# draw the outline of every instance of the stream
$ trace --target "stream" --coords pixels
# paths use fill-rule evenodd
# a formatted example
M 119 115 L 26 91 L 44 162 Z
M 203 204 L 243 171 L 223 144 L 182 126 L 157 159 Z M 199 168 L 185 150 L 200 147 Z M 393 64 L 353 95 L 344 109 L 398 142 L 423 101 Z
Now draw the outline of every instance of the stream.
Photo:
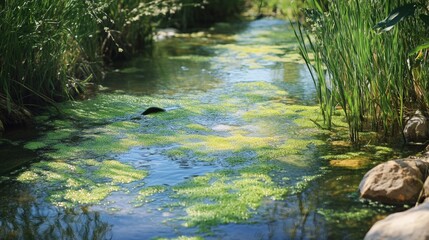
M 61 113 L 51 110 L 37 117 L 37 129 L 8 132 L 0 146 L 0 239 L 362 239 L 373 223 L 398 209 L 359 199 L 358 185 L 366 171 L 380 162 L 407 154 L 404 149 L 396 149 L 372 139 L 371 133 L 362 136 L 369 139 L 361 149 L 354 149 L 347 141 L 347 127 L 340 113 L 335 116 L 336 132 L 317 127 L 324 124 L 317 103 L 313 82 L 305 65 L 300 59 L 293 30 L 287 21 L 272 19 L 261 19 L 255 21 L 233 24 L 221 23 L 204 32 L 186 34 L 156 42 L 150 56 L 138 57 L 117 67 L 107 75 L 99 94 L 84 101 L 74 101 L 60 104 Z M 142 111 L 153 106 L 164 108 L 168 111 L 142 116 Z

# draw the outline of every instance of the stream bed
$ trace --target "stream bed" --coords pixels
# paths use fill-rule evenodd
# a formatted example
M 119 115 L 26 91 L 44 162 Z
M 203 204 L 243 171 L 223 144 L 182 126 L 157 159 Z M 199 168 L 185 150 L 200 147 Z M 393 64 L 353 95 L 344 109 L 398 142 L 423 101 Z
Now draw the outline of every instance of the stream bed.
M 358 199 L 358 184 L 367 170 L 381 161 L 407 154 L 404 149 L 396 149 L 373 140 L 374 133 L 361 134 L 368 142 L 358 150 L 347 143 L 347 127 L 340 112 L 334 118 L 336 131 L 329 131 L 317 126 L 323 124 L 310 74 L 297 53 L 297 46 L 291 26 L 285 21 L 273 19 L 261 19 L 256 21 L 233 24 L 218 24 L 203 33 L 184 34 L 157 42 L 150 56 L 143 56 L 122 64 L 107 75 L 100 93 L 87 100 L 60 104 L 61 112 L 50 111 L 36 118 L 37 129 L 8 133 L 0 146 L 0 239 L 362 239 L 373 223 L 399 209 Z M 140 114 L 146 109 L 153 106 L 164 108 L 166 112 L 147 115 Z

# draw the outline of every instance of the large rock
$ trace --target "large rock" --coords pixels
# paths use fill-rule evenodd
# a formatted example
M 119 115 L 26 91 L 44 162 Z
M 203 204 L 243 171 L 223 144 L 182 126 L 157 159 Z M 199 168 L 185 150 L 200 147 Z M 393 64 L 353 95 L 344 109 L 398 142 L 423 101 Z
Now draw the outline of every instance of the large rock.
M 429 201 L 429 177 L 427 178 L 426 179 L 423 185 L 422 195 L 420 200 L 424 199 L 428 199 Z
M 429 202 L 425 202 L 417 207 L 408 210 L 404 212 L 397 213 L 390 215 L 384 219 L 377 222 L 370 230 L 365 236 L 365 240 L 393 239 L 402 239 L 406 240 L 410 239 L 415 240 L 425 240 L 429 239 Z
M 399 204 L 410 203 L 412 204 L 416 202 L 422 189 L 426 170 L 429 166 L 427 162 L 420 160 L 409 160 L 399 159 L 397 160 L 392 160 L 378 165 L 366 173 L 359 186 L 360 193 L 362 198 L 373 200 L 389 204 Z
M 403 131 L 406 142 L 410 144 L 414 144 L 423 143 L 429 140 L 429 122 L 428 120 L 421 111 L 417 110 L 413 116 L 408 120 L 405 126 Z

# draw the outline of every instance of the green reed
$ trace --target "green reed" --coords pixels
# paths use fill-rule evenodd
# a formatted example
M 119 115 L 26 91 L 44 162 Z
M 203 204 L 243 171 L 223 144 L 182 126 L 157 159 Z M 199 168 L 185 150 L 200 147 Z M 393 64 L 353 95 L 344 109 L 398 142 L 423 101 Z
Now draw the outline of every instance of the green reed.
M 159 0 L 105 0 L 93 1 L 71 0 L 6 0 L 0 3 L 0 104 L 0 108 L 6 108 L 10 111 L 14 104 L 30 106 L 37 106 L 68 98 L 82 91 L 89 80 L 100 78 L 103 62 L 122 58 L 134 54 L 151 43 L 154 20 L 176 10 L 180 7 L 174 0 L 163 1 Z
M 84 54 L 86 46 L 79 44 L 77 39 L 84 36 L 87 26 L 80 28 L 79 24 L 85 25 L 89 18 L 80 12 L 87 8 L 79 1 L 55 1 L 51 0 L 29 1 L 15 1 L 7 0 L 1 5 L 0 30 L 2 36 L 0 40 L 0 49 L 1 53 L 0 60 L 0 79 L 2 88 L 0 94 L 1 98 L 7 98 L 8 102 L 14 101 L 18 103 L 29 102 L 36 104 L 42 100 L 48 101 L 62 97 L 69 79 L 68 64 L 79 63 L 78 56 Z M 81 22 L 77 23 L 75 17 L 79 17 Z
M 405 1 L 388 1 L 384 3 L 360 0 L 332 1 L 328 3 L 324 1 L 312 0 L 307 2 L 312 9 L 308 13 L 308 24 L 304 33 L 301 25 L 296 34 L 300 42 L 300 51 L 312 72 L 322 112 L 328 127 L 331 125 L 331 117 L 335 108 L 341 108 L 344 113 L 350 132 L 350 139 L 354 142 L 358 141 L 360 131 L 369 130 L 380 130 L 387 135 L 396 133 L 403 126 L 404 113 L 408 108 L 412 108 L 416 101 L 415 85 L 407 65 L 409 61 L 408 53 L 417 40 L 423 36 L 417 33 L 411 34 L 408 30 L 417 28 L 414 21 L 405 21 L 401 26 L 387 33 L 379 34 L 372 29 L 375 23 L 383 19 L 393 7 Z M 425 84 L 420 84 L 422 88 L 426 86 L 428 79 L 427 71 L 422 70 L 418 73 L 425 75 L 420 77 Z M 308 58 L 310 54 L 314 55 L 313 59 Z

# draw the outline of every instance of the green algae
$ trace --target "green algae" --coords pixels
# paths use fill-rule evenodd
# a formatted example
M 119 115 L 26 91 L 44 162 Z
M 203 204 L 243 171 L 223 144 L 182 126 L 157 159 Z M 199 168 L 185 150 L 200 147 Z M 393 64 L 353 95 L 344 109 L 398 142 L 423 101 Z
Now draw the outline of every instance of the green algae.
M 194 237 L 184 236 L 180 236 L 176 238 L 154 238 L 154 240 L 204 240 L 204 238 L 200 237 Z
M 134 207 L 138 207 L 142 206 L 146 203 L 152 202 L 153 201 L 150 197 L 156 194 L 162 193 L 166 191 L 168 187 L 164 186 L 152 186 L 144 188 L 138 192 L 138 195 L 134 201 L 133 200 Z
M 205 132 L 211 132 L 211 129 L 207 128 L 207 127 L 200 124 L 192 123 L 193 124 L 189 124 L 185 126 L 191 130 Z
M 90 189 L 70 189 L 66 190 L 64 195 L 64 199 L 69 201 L 73 204 L 94 204 L 99 202 L 104 199 L 110 194 L 115 191 L 121 190 L 120 189 L 120 187 L 116 186 L 111 186 L 109 185 L 105 186 L 101 185 Z
M 225 160 L 229 165 L 234 166 L 241 165 L 247 163 L 249 163 L 251 160 L 247 157 L 239 156 L 235 155 L 233 156 L 227 157 Z
M 255 137 L 245 136 L 238 134 L 237 135 L 227 136 L 226 137 L 211 135 L 212 136 L 198 135 L 194 135 L 187 139 L 185 146 L 191 149 L 197 148 L 206 152 L 229 151 L 237 152 L 251 148 L 255 148 L 267 146 L 271 143 L 275 142 L 276 139 L 272 137 Z
M 166 155 L 173 159 L 182 158 L 187 156 L 189 152 L 189 150 L 185 148 L 181 147 L 178 148 L 172 149 L 171 149 L 166 152 Z
M 75 131 L 71 129 L 65 128 L 63 129 L 57 129 L 49 132 L 45 134 L 42 138 L 35 141 L 31 141 L 24 144 L 24 148 L 31 150 L 36 150 L 49 147 L 54 144 L 61 142 L 71 137 L 74 133 Z
M 32 141 L 34 142 L 29 142 L 24 145 L 24 148 L 31 150 L 36 150 L 40 149 L 45 148 L 49 145 L 48 144 L 44 142 Z
M 133 167 L 114 160 L 107 160 L 99 162 L 92 159 L 66 162 L 62 161 L 42 161 L 32 165 L 30 169 L 22 173 L 17 177 L 17 181 L 28 183 L 45 183 L 45 190 L 49 195 L 48 200 L 56 205 L 64 207 L 72 207 L 78 204 L 97 204 L 114 191 L 118 191 L 123 188 L 118 184 L 139 181 L 147 176 L 147 171 L 134 169 Z M 59 189 L 58 186 L 64 186 Z
M 38 179 L 39 179 L 39 175 L 35 172 L 30 170 L 22 173 L 17 177 L 17 181 L 24 182 L 32 182 Z
M 374 211 L 371 209 L 365 208 L 361 209 L 353 208 L 348 211 L 341 211 L 329 209 L 321 209 L 317 211 L 319 215 L 320 214 L 323 215 L 326 220 L 330 222 L 345 224 L 355 224 L 359 222 L 367 220 L 371 220 L 374 216 Z
M 277 186 L 268 175 L 261 173 L 244 173 L 237 174 L 229 170 L 221 171 L 197 177 L 181 185 L 174 188 L 175 196 L 181 200 L 183 205 L 186 209 L 187 215 L 184 219 L 187 227 L 197 226 L 204 231 L 209 231 L 212 226 L 230 223 L 241 223 L 250 219 L 261 205 L 264 199 L 268 198 L 273 200 L 280 199 L 286 194 L 287 190 Z
M 135 181 L 140 180 L 147 176 L 147 171 L 139 170 L 135 169 L 130 166 L 114 160 L 105 160 L 101 165 L 101 167 L 96 171 L 94 173 L 97 177 L 102 178 L 110 178 L 113 183 L 129 183 Z

